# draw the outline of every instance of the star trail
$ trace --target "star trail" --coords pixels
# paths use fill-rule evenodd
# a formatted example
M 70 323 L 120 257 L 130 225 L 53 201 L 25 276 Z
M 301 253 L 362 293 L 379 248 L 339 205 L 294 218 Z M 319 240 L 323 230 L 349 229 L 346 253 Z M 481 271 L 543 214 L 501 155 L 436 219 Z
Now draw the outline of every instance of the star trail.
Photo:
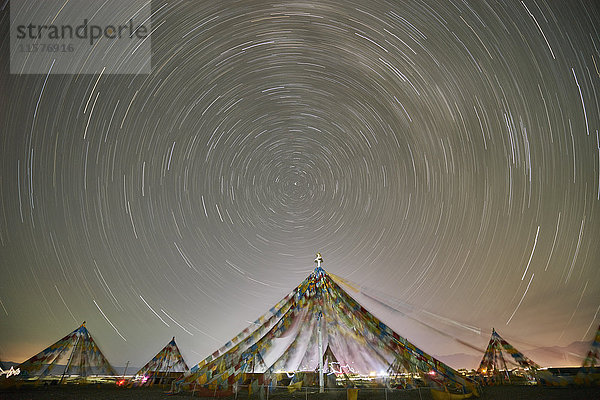
M 373 289 L 390 305 L 405 304 L 422 314 L 436 315 L 436 328 L 483 349 L 493 327 L 523 351 L 536 346 L 561 346 L 592 339 L 600 307 L 600 137 L 600 31 L 600 10 L 596 1 L 329 1 L 243 1 L 235 2 L 152 1 L 152 69 L 150 74 L 108 75 L 107 65 L 95 65 L 96 74 L 53 74 L 54 62 L 47 66 L 47 74 L 10 74 L 9 1 L 0 4 L 0 329 L 0 359 L 21 362 L 86 321 L 86 325 L 112 365 L 142 365 L 173 336 L 190 366 L 213 352 L 271 307 L 311 273 L 315 252 L 323 253 L 325 271 Z M 430 354 L 478 353 L 411 320 L 395 319 L 392 312 L 384 322 Z M 126 19 L 137 11 L 124 5 L 118 12 Z

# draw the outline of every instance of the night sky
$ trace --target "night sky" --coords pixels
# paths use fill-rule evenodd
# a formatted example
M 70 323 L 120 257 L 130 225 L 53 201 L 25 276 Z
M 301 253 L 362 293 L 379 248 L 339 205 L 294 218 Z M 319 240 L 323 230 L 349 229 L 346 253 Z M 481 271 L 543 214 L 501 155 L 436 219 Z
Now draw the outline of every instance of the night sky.
M 0 7 L 0 359 L 21 362 L 87 321 L 87 326 L 112 365 L 143 365 L 174 336 L 188 364 L 193 365 L 224 344 L 298 285 L 314 268 L 315 251 L 323 254 L 325 270 L 351 281 L 393 306 L 403 304 L 413 317 L 386 310 L 384 321 L 430 354 L 479 353 L 454 341 L 456 337 L 484 350 L 493 327 L 520 350 L 591 340 L 599 323 L 600 297 L 600 99 L 600 12 L 597 1 L 298 1 L 152 2 L 152 73 L 148 75 L 102 75 L 102 64 L 95 75 L 9 75 L 9 2 Z M 427 324 L 448 334 L 440 334 L 417 321 L 429 315 Z

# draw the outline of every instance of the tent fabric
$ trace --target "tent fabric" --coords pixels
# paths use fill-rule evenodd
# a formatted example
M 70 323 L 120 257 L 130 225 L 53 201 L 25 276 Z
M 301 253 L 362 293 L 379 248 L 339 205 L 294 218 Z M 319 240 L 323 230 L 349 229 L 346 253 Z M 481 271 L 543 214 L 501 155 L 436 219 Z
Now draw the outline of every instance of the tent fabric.
M 185 362 L 175 341 L 175 336 L 165 347 L 164 347 L 145 365 L 136 373 L 136 376 L 140 376 L 144 375 L 153 374 L 160 372 L 181 372 L 183 373 L 189 371 L 189 368 Z
M 600 353 L 600 325 L 592 342 L 589 350 L 583 362 L 582 366 L 579 370 L 573 382 L 580 385 L 589 385 L 600 386 L 600 365 L 599 361 Z
M 115 371 L 98 347 L 94 340 L 85 326 L 85 321 L 82 325 L 64 337 L 24 362 L 18 366 L 22 372 L 20 377 L 55 375 L 59 374 L 84 376 L 95 375 L 116 375 Z M 57 371 L 60 364 L 66 366 Z
M 419 349 L 379 320 L 344 291 L 319 265 L 303 282 L 260 318 L 226 344 L 191 369 L 192 374 L 179 382 L 185 384 L 215 384 L 223 386 L 243 381 L 243 373 L 259 373 L 270 374 L 284 372 L 317 371 L 319 363 L 319 341 L 321 337 L 321 349 L 328 349 L 335 357 L 341 368 L 340 373 L 352 373 L 366 375 L 388 370 L 391 365 L 397 365 L 407 371 L 438 375 L 444 379 L 464 387 L 469 384 L 455 370 Z

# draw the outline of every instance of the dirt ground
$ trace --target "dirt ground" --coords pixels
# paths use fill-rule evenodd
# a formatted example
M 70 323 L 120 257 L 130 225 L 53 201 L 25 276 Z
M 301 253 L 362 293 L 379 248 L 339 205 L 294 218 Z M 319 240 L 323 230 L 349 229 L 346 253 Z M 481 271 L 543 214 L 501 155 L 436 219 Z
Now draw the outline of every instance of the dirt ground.
M 112 385 L 65 385 L 63 386 L 26 386 L 0 389 L 0 400 L 44 400 L 48 399 L 65 400 L 126 400 L 141 399 L 148 400 L 169 399 L 174 400 L 193 399 L 200 399 L 197 395 L 192 397 L 191 393 L 187 392 L 173 395 L 166 394 L 167 388 L 154 387 L 140 388 L 119 388 Z M 583 387 L 569 388 L 556 388 L 532 386 L 503 386 L 483 388 L 480 399 L 484 400 L 600 400 L 600 387 L 590 388 Z M 432 396 L 427 388 L 418 390 L 406 391 L 389 391 L 361 389 L 358 395 L 359 400 L 367 399 L 380 400 L 431 400 Z M 320 394 L 310 390 L 302 391 L 290 394 L 286 391 L 270 394 L 268 399 L 279 400 L 309 400 L 346 400 L 346 393 L 342 390 L 335 392 Z M 237 399 L 256 399 L 267 398 L 257 395 L 249 396 L 246 390 L 238 394 Z M 234 395 L 225 399 L 236 399 Z

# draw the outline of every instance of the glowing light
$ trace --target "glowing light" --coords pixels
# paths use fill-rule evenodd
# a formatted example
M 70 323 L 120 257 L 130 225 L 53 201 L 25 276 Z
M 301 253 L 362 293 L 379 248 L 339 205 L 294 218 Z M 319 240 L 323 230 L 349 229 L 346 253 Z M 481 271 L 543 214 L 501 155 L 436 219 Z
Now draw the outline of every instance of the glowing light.
M 4 369 L 0 368 L 0 376 L 5 375 L 6 375 L 6 378 L 9 378 L 11 376 L 15 375 L 15 376 L 20 374 L 20 372 L 21 372 L 19 368 L 15 369 L 13 368 L 15 367 L 10 367 L 10 369 L 8 370 L 2 370 Z

